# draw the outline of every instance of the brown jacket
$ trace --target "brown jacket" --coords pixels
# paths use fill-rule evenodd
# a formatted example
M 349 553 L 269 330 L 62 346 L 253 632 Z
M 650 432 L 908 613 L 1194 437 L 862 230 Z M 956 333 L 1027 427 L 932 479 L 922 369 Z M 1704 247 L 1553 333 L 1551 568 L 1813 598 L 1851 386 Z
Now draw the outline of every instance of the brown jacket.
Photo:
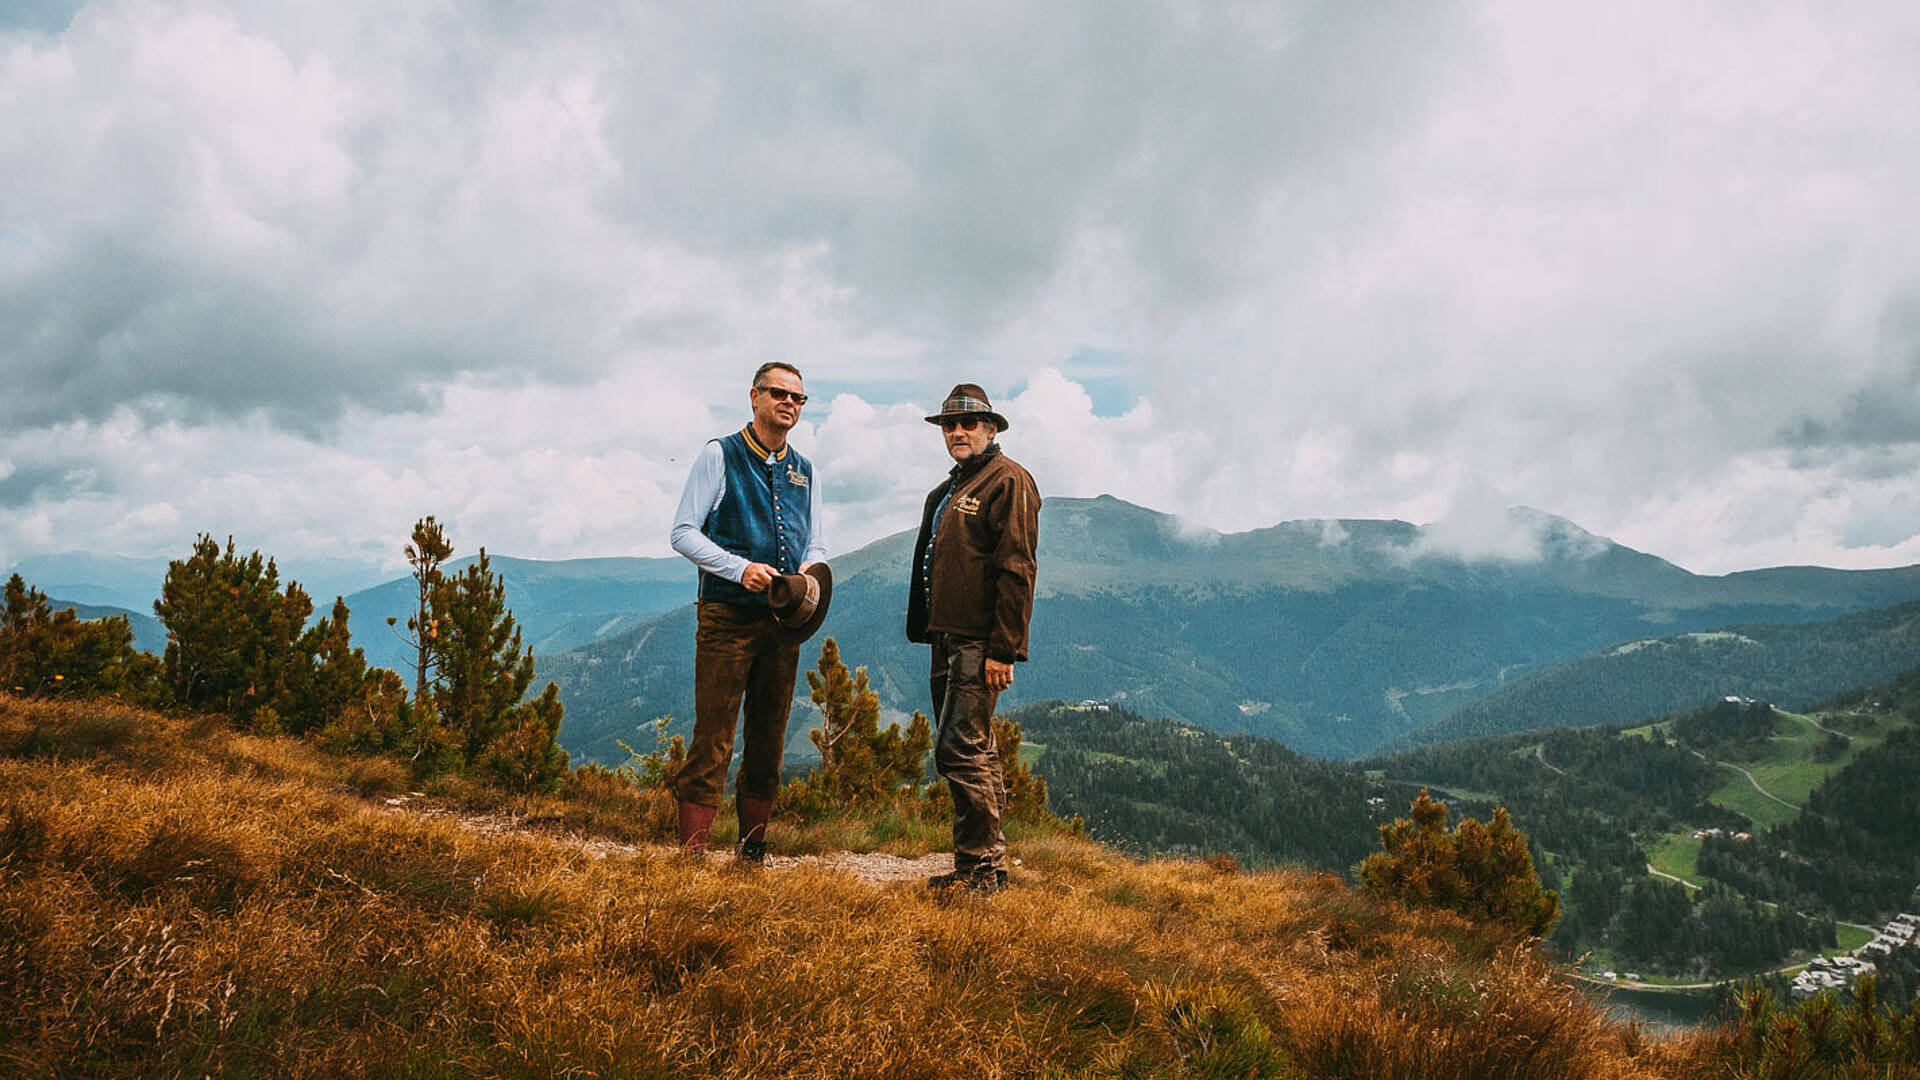
M 985 641 L 988 657 L 1010 663 L 1027 659 L 1028 628 L 1034 597 L 1040 496 L 1028 472 L 991 443 L 985 452 L 955 466 L 948 480 L 928 493 L 915 546 L 907 619 L 908 640 L 928 644 L 933 634 L 948 633 Z M 932 516 L 950 490 L 929 565 L 925 565 Z

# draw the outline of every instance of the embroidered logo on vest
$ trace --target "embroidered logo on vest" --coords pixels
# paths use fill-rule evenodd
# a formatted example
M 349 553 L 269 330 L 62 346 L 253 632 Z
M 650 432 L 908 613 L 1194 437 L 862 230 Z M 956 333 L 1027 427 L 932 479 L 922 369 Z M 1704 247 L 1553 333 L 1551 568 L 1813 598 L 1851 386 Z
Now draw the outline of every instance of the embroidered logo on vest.
M 979 512 L 981 504 L 977 498 L 966 495 L 956 495 L 952 501 L 952 507 L 958 513 L 971 516 Z
M 807 487 L 809 484 L 808 476 L 789 465 L 787 474 L 790 483 L 796 486 Z

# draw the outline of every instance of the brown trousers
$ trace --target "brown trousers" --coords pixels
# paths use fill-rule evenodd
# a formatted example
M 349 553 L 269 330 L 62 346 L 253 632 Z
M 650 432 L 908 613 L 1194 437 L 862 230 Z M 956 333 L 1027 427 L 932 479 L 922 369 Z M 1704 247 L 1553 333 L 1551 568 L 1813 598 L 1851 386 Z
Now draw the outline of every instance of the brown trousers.
M 675 788 L 680 801 L 718 808 L 724 796 L 727 771 L 732 757 L 736 723 L 745 705 L 742 758 L 735 784 L 739 795 L 771 801 L 776 796 L 799 654 L 799 643 L 781 643 L 772 635 L 772 616 L 768 609 L 703 600 L 698 606 L 695 671 L 695 728 L 686 759 Z
M 932 651 L 930 690 L 938 730 L 935 748 L 935 772 L 948 782 L 954 810 L 953 832 L 955 869 L 964 873 L 983 863 L 1006 870 L 1005 838 L 1000 827 L 1008 796 L 991 722 L 998 697 L 984 682 L 985 642 L 936 633 Z

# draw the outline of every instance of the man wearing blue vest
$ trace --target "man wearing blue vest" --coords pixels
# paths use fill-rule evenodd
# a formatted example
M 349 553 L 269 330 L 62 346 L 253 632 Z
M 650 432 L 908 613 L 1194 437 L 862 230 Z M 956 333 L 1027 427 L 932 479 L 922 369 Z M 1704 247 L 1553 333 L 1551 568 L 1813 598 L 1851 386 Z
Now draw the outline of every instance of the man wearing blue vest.
M 764 861 L 766 828 L 775 798 L 798 662 L 799 642 L 781 633 L 768 598 L 769 585 L 789 575 L 802 574 L 825 559 L 819 491 L 812 464 L 786 442 L 807 399 L 798 368 L 775 360 L 756 370 L 750 389 L 751 422 L 741 430 L 707 443 L 693 465 L 671 530 L 672 547 L 699 567 L 694 734 L 676 785 L 681 847 L 702 851 L 724 793 L 737 719 L 745 705 L 742 758 L 735 784 L 743 860 Z

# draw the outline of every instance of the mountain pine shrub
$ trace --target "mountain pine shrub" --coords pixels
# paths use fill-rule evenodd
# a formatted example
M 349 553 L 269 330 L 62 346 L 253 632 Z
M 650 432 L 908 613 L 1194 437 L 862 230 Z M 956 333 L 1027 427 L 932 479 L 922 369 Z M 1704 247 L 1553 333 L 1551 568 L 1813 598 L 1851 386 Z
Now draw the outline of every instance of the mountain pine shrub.
M 72 609 L 52 610 L 45 594 L 27 585 L 19 574 L 10 576 L 4 588 L 4 609 L 0 611 L 0 694 L 45 697 L 109 695 L 148 704 L 160 704 L 167 696 L 158 661 L 133 648 L 131 626 L 124 616 L 82 621 Z
M 1738 998 L 1740 1013 L 1731 1042 L 1726 1074 L 1742 1080 L 1781 1077 L 1799 1080 L 1842 1080 L 1855 1077 L 1920 1077 L 1920 1002 L 1881 1004 L 1874 975 L 1863 976 L 1849 994 L 1839 997 L 1825 993 L 1783 1008 L 1768 988 L 1755 984 L 1743 991 Z
M 1360 881 L 1368 891 L 1415 906 L 1428 906 L 1454 911 L 1480 924 L 1496 924 L 1537 938 L 1546 935 L 1559 915 L 1559 894 L 1543 889 L 1534 870 L 1525 835 L 1513 826 L 1504 808 L 1496 809 L 1490 823 L 1467 819 L 1454 829 L 1447 828 L 1448 807 L 1423 790 L 1412 805 L 1411 816 L 1379 827 L 1383 851 L 1367 857 L 1360 866 Z
M 820 712 L 821 724 L 809 736 L 821 755 L 821 762 L 809 775 L 787 782 L 780 795 L 781 810 L 815 818 L 849 806 L 874 806 L 893 802 L 904 808 L 916 801 L 924 774 L 922 763 L 931 747 L 932 733 L 926 717 L 916 710 L 906 727 L 879 724 L 880 706 L 878 695 L 871 688 L 865 666 L 849 672 L 834 638 L 825 639 L 815 669 L 806 673 L 812 700 Z
M 310 678 L 311 641 L 307 640 L 305 623 L 313 608 L 308 594 L 294 581 L 281 585 L 276 564 L 256 551 L 240 557 L 230 536 L 224 549 L 209 535 L 201 534 L 190 557 L 170 563 L 154 610 L 169 633 L 163 664 L 175 701 L 187 707 L 227 714 L 240 726 L 251 726 L 266 709 L 268 722 L 299 713 L 298 700 Z

